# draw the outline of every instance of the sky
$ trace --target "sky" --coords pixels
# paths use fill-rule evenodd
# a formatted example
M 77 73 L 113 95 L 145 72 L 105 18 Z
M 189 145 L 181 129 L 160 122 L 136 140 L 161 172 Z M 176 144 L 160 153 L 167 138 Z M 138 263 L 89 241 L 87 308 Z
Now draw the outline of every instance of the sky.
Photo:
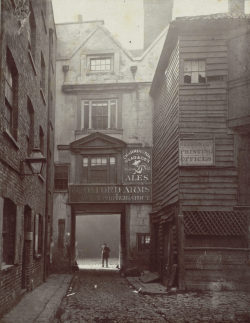
M 139 49 L 143 47 L 143 0 L 52 0 L 54 11 L 55 23 L 72 22 L 77 21 L 77 15 L 82 15 L 83 21 L 96 20 L 104 20 L 105 25 L 116 38 L 128 49 Z M 228 8 L 228 0 L 174 0 L 173 18 L 181 16 L 187 16 L 209 14 L 223 12 L 227 12 Z M 250 0 L 246 0 L 245 8 L 246 13 L 250 13 Z

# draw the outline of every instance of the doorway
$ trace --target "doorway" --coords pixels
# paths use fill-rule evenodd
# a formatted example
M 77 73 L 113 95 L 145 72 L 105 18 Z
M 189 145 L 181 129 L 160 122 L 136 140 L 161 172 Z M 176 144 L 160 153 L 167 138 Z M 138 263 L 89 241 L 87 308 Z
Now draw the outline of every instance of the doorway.
M 121 214 L 85 214 L 76 216 L 76 244 L 76 257 L 78 265 L 80 269 L 102 269 L 101 252 L 103 243 L 106 243 L 111 250 L 109 260 L 108 269 L 117 269 L 120 265 L 120 258 L 121 254 L 120 247 L 121 243 L 120 224 Z

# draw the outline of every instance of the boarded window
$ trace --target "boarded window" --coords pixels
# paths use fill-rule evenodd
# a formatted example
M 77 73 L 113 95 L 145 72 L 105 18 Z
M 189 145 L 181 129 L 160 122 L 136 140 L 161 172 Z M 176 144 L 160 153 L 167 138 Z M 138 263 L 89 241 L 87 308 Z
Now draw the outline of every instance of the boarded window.
M 55 168 L 55 175 L 54 184 L 55 190 L 67 190 L 68 188 L 68 165 L 56 165 Z

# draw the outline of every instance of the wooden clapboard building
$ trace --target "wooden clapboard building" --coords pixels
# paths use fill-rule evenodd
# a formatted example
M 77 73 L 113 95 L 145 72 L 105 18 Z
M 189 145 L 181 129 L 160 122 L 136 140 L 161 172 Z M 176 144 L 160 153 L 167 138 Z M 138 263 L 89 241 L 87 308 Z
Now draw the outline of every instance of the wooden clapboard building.
M 250 144 L 249 69 L 249 17 L 242 12 L 195 17 L 178 18 L 171 23 L 151 88 L 151 94 L 154 100 L 153 127 L 153 210 L 151 214 L 151 232 L 152 236 L 151 257 L 152 269 L 160 272 L 164 282 L 168 287 L 175 286 L 184 289 L 206 289 L 221 288 L 230 289 L 250 287 L 249 263 L 249 217 L 250 193 L 249 178 L 250 174 L 249 153 Z

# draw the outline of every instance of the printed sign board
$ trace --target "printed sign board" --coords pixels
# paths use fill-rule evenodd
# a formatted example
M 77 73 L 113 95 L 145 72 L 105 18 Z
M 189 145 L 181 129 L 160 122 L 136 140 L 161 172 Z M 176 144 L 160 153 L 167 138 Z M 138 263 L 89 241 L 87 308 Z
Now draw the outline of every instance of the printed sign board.
M 179 142 L 179 165 L 182 166 L 210 166 L 214 165 L 214 141 L 212 140 L 193 140 L 181 139 Z
M 151 203 L 151 185 L 142 184 L 136 185 L 117 185 L 113 184 L 107 185 L 101 185 L 96 184 L 90 185 L 82 185 L 69 185 L 69 203 Z
M 152 152 L 151 148 L 139 147 L 135 148 L 125 148 L 122 154 L 123 168 L 123 183 L 130 184 L 138 184 L 142 183 L 149 184 L 152 182 Z

